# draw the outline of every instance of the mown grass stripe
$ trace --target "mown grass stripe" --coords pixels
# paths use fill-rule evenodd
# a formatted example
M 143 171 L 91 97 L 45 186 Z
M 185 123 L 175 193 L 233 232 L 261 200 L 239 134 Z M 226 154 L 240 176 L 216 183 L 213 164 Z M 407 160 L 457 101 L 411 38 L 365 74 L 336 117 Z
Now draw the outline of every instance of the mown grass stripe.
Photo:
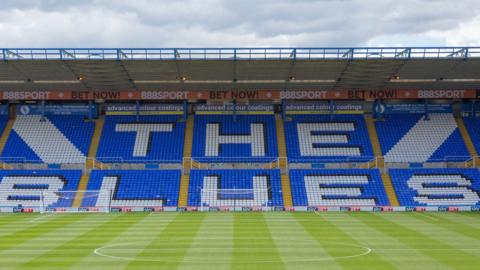
M 372 249 L 372 254 L 377 254 L 382 257 L 398 269 L 434 269 L 439 270 L 446 269 L 450 270 L 450 268 L 423 254 L 416 250 L 411 248 L 397 239 L 383 233 L 369 226 L 353 216 L 365 214 L 369 215 L 372 213 L 353 213 L 332 213 L 321 215 L 325 218 L 333 221 L 338 228 L 342 230 L 352 238 Z
M 411 217 L 418 219 L 431 224 L 435 226 L 438 226 L 443 228 L 476 240 L 480 240 L 480 234 L 479 230 L 468 225 L 462 224 L 464 223 L 455 222 L 449 219 L 443 217 L 443 215 L 431 215 L 427 213 L 423 215 L 432 216 L 439 220 L 436 222 L 430 219 L 425 216 L 413 215 Z M 444 213 L 447 214 L 449 213 Z
M 413 249 L 415 249 L 426 255 L 447 266 L 457 269 L 478 269 L 478 258 L 472 255 L 452 247 L 441 241 L 432 238 L 419 232 L 413 227 L 407 227 L 383 217 L 387 213 L 381 213 L 379 214 L 371 214 L 367 216 L 360 214 L 354 216 L 373 228 L 398 239 Z M 404 213 L 393 213 L 396 215 L 401 215 Z
M 242 269 L 274 269 L 279 270 L 285 268 L 280 255 L 266 223 L 263 213 L 234 213 L 234 231 L 233 254 L 231 264 L 231 269 L 237 270 Z
M 300 269 L 304 270 L 313 269 L 343 269 L 335 260 L 333 260 L 326 250 L 319 244 L 317 240 L 311 237 L 311 236 L 298 221 L 294 216 L 301 215 L 299 214 L 272 213 L 263 215 L 269 217 L 265 219 L 274 241 L 281 256 L 286 269 Z M 314 221 L 318 220 L 314 215 L 302 215 L 302 217 L 304 219 Z
M 0 231 L 4 229 L 7 229 L 8 226 L 15 223 L 21 223 L 25 221 L 26 220 L 32 218 L 28 215 L 22 214 L 12 214 L 10 215 L 0 215 Z
M 48 269 L 64 269 L 73 265 L 82 258 L 91 254 L 94 249 L 103 245 L 111 239 L 115 237 L 120 233 L 142 220 L 146 215 L 144 213 L 141 217 L 133 218 L 131 216 L 119 214 L 110 214 L 111 218 L 103 223 L 99 222 L 96 226 L 92 227 L 87 231 L 42 255 L 20 266 L 19 269 L 43 268 Z
M 335 223 L 340 221 L 330 221 L 323 216 L 323 213 L 315 216 L 319 219 L 311 221 L 300 220 L 299 222 L 312 237 L 317 240 L 332 257 L 340 257 L 345 255 L 345 251 L 338 249 L 338 245 L 364 246 L 363 244 L 357 241 L 339 229 Z M 368 269 L 372 264 L 381 269 L 396 269 L 393 265 L 377 254 L 371 253 L 367 255 L 346 259 L 335 260 L 342 266 L 343 269 Z M 321 219 L 321 223 L 317 222 Z
M 144 248 L 137 256 L 135 261 L 131 261 L 124 269 L 176 269 L 183 259 L 187 251 L 195 237 L 199 229 L 206 214 L 204 213 L 179 213 L 165 228 L 162 232 L 148 244 Z
M 416 231 L 436 240 L 441 242 L 446 243 L 453 248 L 460 250 L 475 256 L 480 257 L 480 242 L 476 239 L 469 237 L 450 229 L 444 227 L 443 222 L 440 218 L 431 219 L 429 214 L 422 213 L 418 215 L 420 213 L 412 213 L 410 216 L 402 215 L 398 218 L 396 218 L 397 223 L 401 225 L 412 224 L 410 223 L 414 222 L 418 224 L 415 228 Z M 385 218 L 391 218 L 390 216 Z
M 79 220 L 84 219 L 87 215 L 77 214 L 69 214 L 65 215 L 58 215 L 52 218 L 47 221 L 36 223 L 31 223 L 34 225 L 29 225 L 21 229 L 10 234 L 5 235 L 0 237 L 0 250 L 5 250 L 16 246 L 42 235 L 53 231 L 75 222 Z
M 7 263 L 9 267 L 14 268 L 39 256 L 59 246 L 87 230 L 90 228 L 82 225 L 84 220 L 85 221 L 97 219 L 93 215 L 89 215 L 86 219 L 82 219 L 57 229 L 48 233 L 46 233 L 16 246 L 6 250 L 0 251 L 0 261 Z
M 223 269 L 229 269 L 233 251 L 233 227 L 234 219 L 232 213 L 209 213 L 203 220 L 199 230 L 186 254 L 181 265 L 179 265 L 179 269 L 183 270 L 194 269 L 198 270 Z
M 460 213 L 438 213 L 440 214 L 434 216 L 440 216 L 445 219 L 447 219 L 455 223 L 466 225 L 479 231 L 480 227 L 480 214 L 471 215 L 467 216 Z
M 126 248 L 132 248 L 122 254 L 128 258 L 121 259 L 111 259 L 100 256 L 92 252 L 91 254 L 77 261 L 75 265 L 70 267 L 69 269 L 83 270 L 86 269 L 97 269 L 101 270 L 108 269 L 123 269 L 130 261 L 126 259 L 130 258 L 134 258 L 142 251 L 142 247 L 154 240 L 157 235 L 160 234 L 170 221 L 174 219 L 178 212 L 171 213 L 162 213 L 150 214 L 146 217 L 117 236 L 103 245 L 109 247 L 110 246 L 118 244 L 127 244 Z M 107 248 L 101 252 L 103 253 L 122 256 L 115 251 L 112 251 Z M 134 249 L 138 247 L 138 251 Z M 136 244 L 141 242 L 141 245 Z

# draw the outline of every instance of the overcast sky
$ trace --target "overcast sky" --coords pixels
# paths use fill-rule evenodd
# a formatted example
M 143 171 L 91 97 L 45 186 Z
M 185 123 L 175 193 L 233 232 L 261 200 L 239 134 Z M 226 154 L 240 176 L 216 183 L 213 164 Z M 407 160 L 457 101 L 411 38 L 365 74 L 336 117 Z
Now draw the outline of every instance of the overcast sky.
M 480 45 L 480 0 L 290 0 L 169 0 L 165 1 L 139 0 L 0 0 L 0 47 L 224 47 L 331 47 L 362 46 L 435 46 Z

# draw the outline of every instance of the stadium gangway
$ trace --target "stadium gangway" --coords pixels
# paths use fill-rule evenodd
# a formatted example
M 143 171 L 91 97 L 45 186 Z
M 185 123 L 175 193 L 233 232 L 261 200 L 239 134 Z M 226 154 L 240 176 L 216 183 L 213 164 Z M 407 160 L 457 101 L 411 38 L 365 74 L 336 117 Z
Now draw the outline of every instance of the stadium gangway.
M 261 48 L 255 48 L 2 48 L 0 56 L 3 61 L 18 60 L 355 60 L 378 59 L 457 59 L 480 58 L 480 47 L 353 47 L 295 48 L 283 47 Z

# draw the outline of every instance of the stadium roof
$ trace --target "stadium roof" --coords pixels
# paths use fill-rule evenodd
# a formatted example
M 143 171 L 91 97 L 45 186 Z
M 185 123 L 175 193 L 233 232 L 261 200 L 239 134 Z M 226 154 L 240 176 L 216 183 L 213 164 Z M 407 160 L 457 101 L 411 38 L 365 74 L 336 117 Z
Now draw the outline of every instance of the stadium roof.
M 109 49 L 93 48 L 1 49 L 0 74 L 0 90 L 172 90 L 252 90 L 265 89 L 272 90 L 321 89 L 325 90 L 352 89 L 473 89 L 480 88 L 480 47 L 371 47 L 369 48 L 143 48 Z

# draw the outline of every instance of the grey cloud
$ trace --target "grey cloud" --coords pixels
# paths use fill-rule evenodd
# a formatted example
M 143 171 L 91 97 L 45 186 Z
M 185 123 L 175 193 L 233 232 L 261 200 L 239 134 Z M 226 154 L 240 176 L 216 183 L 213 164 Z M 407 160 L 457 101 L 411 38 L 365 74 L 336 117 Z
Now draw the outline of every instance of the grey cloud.
M 460 26 L 474 22 L 476 17 L 480 16 L 480 9 L 474 0 L 451 1 L 447 0 L 385 0 L 381 1 L 367 0 L 325 0 L 321 1 L 309 0 L 294 1 L 280 0 L 246 0 L 242 1 L 198 0 L 170 1 L 136 0 L 87 0 L 79 1 L 49 0 L 45 1 L 35 0 L 3 0 L 0 12 L 0 46 L 5 47 L 186 47 L 287 46 L 346 46 L 385 45 L 398 45 L 399 37 L 405 38 L 401 45 L 419 44 L 433 40 L 442 40 L 443 44 L 431 44 L 440 46 L 447 42 L 460 43 L 464 42 L 477 43 L 475 39 L 465 38 L 465 34 L 446 39 L 445 35 L 455 33 Z

